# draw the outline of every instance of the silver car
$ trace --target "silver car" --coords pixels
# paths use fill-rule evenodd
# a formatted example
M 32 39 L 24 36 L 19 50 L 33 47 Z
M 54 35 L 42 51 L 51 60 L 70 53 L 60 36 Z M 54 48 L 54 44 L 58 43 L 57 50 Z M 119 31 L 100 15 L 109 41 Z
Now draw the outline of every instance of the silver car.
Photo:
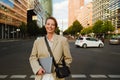
M 116 36 L 118 37 L 113 37 L 109 39 L 109 44 L 120 44 L 120 37 Z

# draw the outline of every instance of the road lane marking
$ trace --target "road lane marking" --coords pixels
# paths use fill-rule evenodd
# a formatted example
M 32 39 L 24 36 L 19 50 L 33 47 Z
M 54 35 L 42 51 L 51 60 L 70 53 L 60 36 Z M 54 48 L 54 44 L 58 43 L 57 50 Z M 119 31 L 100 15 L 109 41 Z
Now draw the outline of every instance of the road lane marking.
M 26 78 L 27 75 L 13 75 L 9 78 Z
M 87 78 L 87 76 L 83 74 L 74 74 L 70 76 L 72 76 L 72 78 Z
M 35 75 L 31 75 L 30 78 L 35 78 Z
M 90 77 L 93 78 L 107 78 L 107 76 L 106 75 L 102 75 L 98 74 L 100 75 L 91 74 Z
M 120 75 L 107 75 L 111 78 L 120 78 Z
M 3 79 L 7 77 L 9 75 L 0 75 L 0 79 Z
M 98 79 L 103 78 L 107 78 L 105 79 L 109 78 L 111 79 L 115 78 L 120 79 L 120 75 L 108 74 L 110 75 L 106 74 L 108 75 L 96 74 L 88 74 L 90 75 L 82 74 L 71 74 L 71 78 L 74 78 L 72 79 L 77 78 L 85 78 L 83 79 L 87 78 L 85 79 L 89 78 L 89 77 L 94 79 L 94 78 Z M 0 75 L 0 79 L 10 78 L 13 79 L 25 79 L 26 77 L 31 78 L 35 78 L 35 75 L 29 75 L 31 76 L 25 75 Z

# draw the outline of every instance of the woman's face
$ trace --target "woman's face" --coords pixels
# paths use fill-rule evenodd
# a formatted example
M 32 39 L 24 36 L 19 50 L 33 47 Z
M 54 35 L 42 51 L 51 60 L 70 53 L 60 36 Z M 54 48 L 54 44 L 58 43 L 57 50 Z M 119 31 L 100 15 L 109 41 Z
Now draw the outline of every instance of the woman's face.
M 54 33 L 55 31 L 55 27 L 56 29 L 55 24 L 54 20 L 50 19 L 48 19 L 45 25 L 45 26 L 47 33 Z

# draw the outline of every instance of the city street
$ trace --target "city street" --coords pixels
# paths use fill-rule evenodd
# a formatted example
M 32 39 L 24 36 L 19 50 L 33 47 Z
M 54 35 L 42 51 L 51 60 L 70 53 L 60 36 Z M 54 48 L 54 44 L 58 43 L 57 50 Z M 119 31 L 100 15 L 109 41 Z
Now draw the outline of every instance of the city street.
M 73 58 L 73 62 L 71 65 L 71 76 L 66 79 L 67 80 L 120 80 L 120 45 L 109 45 L 108 42 L 105 42 L 105 44 L 104 48 L 89 48 L 83 49 L 85 48 L 79 48 L 75 47 L 74 42 L 75 41 L 69 41 L 71 53 Z M 34 80 L 34 76 L 29 63 L 29 58 L 32 47 L 34 40 L 20 40 L 16 41 L 12 41 L 0 42 L 0 80 Z

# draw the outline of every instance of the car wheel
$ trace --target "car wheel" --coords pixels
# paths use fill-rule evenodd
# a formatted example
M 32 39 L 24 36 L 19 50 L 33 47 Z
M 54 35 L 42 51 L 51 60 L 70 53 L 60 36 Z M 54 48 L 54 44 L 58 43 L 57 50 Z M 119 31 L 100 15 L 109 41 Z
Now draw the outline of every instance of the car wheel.
M 102 48 L 104 46 L 101 44 L 99 44 L 99 47 Z
M 87 48 L 87 44 L 83 44 L 82 48 L 83 46 L 83 48 Z

